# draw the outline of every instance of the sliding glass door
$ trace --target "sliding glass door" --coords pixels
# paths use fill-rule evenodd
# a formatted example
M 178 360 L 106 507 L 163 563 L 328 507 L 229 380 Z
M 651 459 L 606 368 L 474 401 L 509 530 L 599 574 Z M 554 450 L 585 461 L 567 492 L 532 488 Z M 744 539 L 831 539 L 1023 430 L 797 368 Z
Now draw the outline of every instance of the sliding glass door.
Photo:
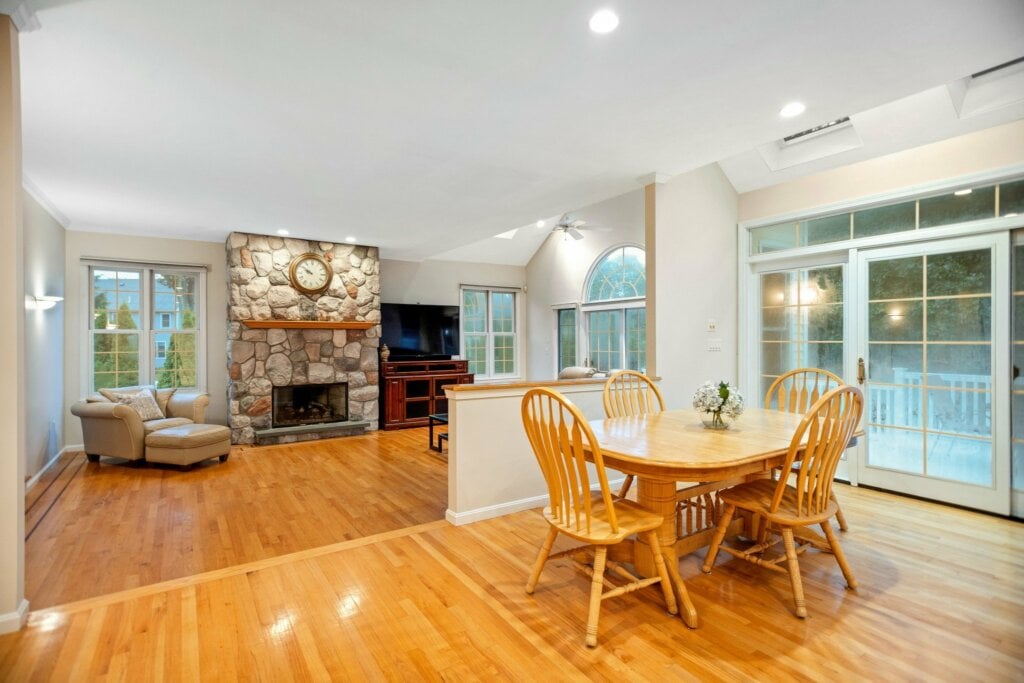
M 859 451 L 857 477 L 860 483 L 1004 514 L 1010 511 L 1009 403 L 1009 346 L 1000 340 L 1009 340 L 1009 239 L 1005 233 L 861 251 L 856 254 L 856 275 L 853 290 L 857 303 L 855 343 L 866 400 L 865 421 L 866 443 Z

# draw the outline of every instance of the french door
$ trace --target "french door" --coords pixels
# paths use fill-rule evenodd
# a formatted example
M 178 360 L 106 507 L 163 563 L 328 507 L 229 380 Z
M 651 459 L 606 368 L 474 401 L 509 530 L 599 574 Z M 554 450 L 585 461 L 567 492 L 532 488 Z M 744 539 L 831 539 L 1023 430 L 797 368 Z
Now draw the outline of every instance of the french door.
M 866 399 L 864 425 L 867 436 L 856 449 L 856 478 L 859 483 L 1003 514 L 1010 513 L 1010 347 L 1010 309 L 1009 238 L 1006 232 L 851 252 L 854 317 L 851 333 L 854 343 L 847 346 L 847 367 L 855 366 Z

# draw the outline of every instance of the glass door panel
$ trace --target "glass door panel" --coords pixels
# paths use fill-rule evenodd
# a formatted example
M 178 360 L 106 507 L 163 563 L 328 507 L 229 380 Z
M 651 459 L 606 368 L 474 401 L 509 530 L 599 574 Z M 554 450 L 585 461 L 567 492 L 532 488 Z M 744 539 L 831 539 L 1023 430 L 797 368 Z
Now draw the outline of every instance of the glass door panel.
M 1012 514 L 1019 517 L 1024 515 L 1024 244 L 1018 244 L 1013 247 L 1013 292 L 1012 395 L 1011 399 L 1012 421 Z
M 993 410 L 993 397 L 999 389 L 997 367 L 1008 362 L 1005 346 L 993 343 L 1009 325 L 1006 319 L 992 320 L 1002 296 L 996 280 L 1007 278 L 1005 234 L 861 252 L 858 259 L 860 303 L 861 337 L 859 344 L 867 369 L 865 425 L 867 436 L 866 457 L 860 458 L 859 479 L 863 483 L 992 511 L 1008 511 L 1008 457 L 997 432 L 1006 430 Z
M 844 265 L 825 265 L 761 273 L 760 278 L 760 384 L 757 388 L 759 403 L 775 379 L 788 371 L 806 367 L 822 368 L 844 378 L 844 341 L 845 337 L 844 288 Z M 847 481 L 852 477 L 845 452 L 836 471 L 836 478 Z

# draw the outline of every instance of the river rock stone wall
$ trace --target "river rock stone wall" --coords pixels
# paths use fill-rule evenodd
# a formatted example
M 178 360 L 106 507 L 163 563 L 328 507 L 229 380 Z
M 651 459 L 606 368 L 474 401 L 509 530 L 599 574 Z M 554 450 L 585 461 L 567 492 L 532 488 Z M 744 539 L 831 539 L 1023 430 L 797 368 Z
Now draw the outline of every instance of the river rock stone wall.
M 378 429 L 378 349 L 381 331 L 380 318 L 379 254 L 376 247 L 330 243 L 232 232 L 226 243 L 229 276 L 228 311 L 228 409 L 233 444 L 249 444 L 257 442 L 257 431 L 271 427 L 272 387 L 324 383 L 349 382 L 349 420 L 369 420 L 371 429 Z M 329 259 L 334 273 L 330 288 L 322 294 L 310 297 L 291 287 L 287 272 L 294 257 L 311 251 Z M 375 324 L 366 330 L 292 329 L 251 329 L 244 324 L 246 320 L 275 320 L 365 321 Z

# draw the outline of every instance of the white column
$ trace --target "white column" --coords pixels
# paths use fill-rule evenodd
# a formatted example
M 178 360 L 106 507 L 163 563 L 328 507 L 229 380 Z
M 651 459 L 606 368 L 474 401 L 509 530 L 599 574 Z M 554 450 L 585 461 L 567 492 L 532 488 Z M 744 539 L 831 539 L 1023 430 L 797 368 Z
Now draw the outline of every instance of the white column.
M 24 537 L 25 409 L 24 336 L 25 298 L 23 267 L 21 121 L 18 32 L 9 16 L 0 14 L 0 245 L 0 341 L 0 380 L 5 396 L 5 407 L 0 412 L 0 633 L 18 630 L 23 624 L 29 607 L 24 595 Z

